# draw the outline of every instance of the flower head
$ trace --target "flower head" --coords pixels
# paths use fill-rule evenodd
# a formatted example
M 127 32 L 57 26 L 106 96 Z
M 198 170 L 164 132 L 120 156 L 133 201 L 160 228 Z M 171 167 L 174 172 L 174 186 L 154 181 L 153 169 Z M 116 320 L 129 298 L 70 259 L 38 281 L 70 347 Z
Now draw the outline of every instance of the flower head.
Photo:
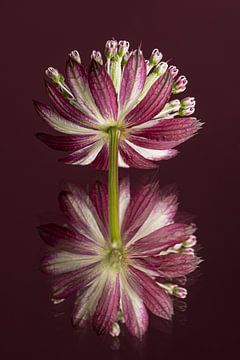
M 119 139 L 118 162 L 119 166 L 126 167 L 152 168 L 157 166 L 157 162 L 173 157 L 178 153 L 174 148 L 194 135 L 201 125 L 197 119 L 189 116 L 194 113 L 195 101 L 188 100 L 184 101 L 176 100 L 171 100 L 171 95 L 181 93 L 186 89 L 187 79 L 183 76 L 176 77 L 179 70 L 174 66 L 169 67 L 167 62 L 162 62 L 162 55 L 158 49 L 154 49 L 148 62 L 145 60 L 142 51 L 138 49 L 129 52 L 129 43 L 125 41 L 108 40 L 106 44 L 105 51 L 106 60 L 105 63 L 100 52 L 93 50 L 91 58 L 91 62 L 88 70 L 82 65 L 79 53 L 75 50 L 69 54 L 66 66 L 66 78 L 55 69 L 51 67 L 46 70 L 46 87 L 51 103 L 51 107 L 35 101 L 35 106 L 38 113 L 52 128 L 66 135 L 56 136 L 42 133 L 38 134 L 38 138 L 54 149 L 71 152 L 60 161 L 70 164 L 90 165 L 100 169 L 107 169 L 109 160 L 109 129 L 115 126 L 119 131 Z
M 194 224 L 186 224 L 174 221 L 177 210 L 177 196 L 168 189 L 160 190 L 157 182 L 143 185 L 131 198 L 128 181 L 125 177 L 120 183 L 119 206 L 119 216 L 121 239 L 121 246 L 114 246 L 109 239 L 108 212 L 108 196 L 106 186 L 101 183 L 96 183 L 87 194 L 80 188 L 70 183 L 60 195 L 60 207 L 67 219 L 67 224 L 62 226 L 51 224 L 40 226 L 40 235 L 49 246 L 50 252 L 42 259 L 42 267 L 43 271 L 54 276 L 53 287 L 53 299 L 56 304 L 74 293 L 76 297 L 72 318 L 74 326 L 83 327 L 91 323 L 98 334 L 109 333 L 113 336 L 118 336 L 123 323 L 132 335 L 141 338 L 147 330 L 148 324 L 148 314 L 147 309 L 157 316 L 170 320 L 174 312 L 173 303 L 173 297 L 185 298 L 187 294 L 186 289 L 178 286 L 178 280 L 194 270 L 199 263 L 199 259 L 194 253 L 193 247 L 196 242 L 196 238 L 193 234 L 196 229 Z

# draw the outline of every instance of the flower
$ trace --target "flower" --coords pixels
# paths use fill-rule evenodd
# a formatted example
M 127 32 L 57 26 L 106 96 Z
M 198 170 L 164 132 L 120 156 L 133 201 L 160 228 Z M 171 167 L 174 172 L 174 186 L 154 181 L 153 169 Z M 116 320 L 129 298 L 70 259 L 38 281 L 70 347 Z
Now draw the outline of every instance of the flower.
M 195 225 L 175 221 L 177 210 L 177 196 L 167 188 L 160 189 L 157 181 L 147 184 L 143 184 L 134 195 L 130 195 L 128 178 L 124 178 L 120 183 L 119 206 L 119 217 L 122 246 L 117 247 L 112 244 L 109 237 L 108 202 L 108 195 L 106 186 L 102 183 L 98 182 L 91 187 L 88 194 L 81 188 L 72 184 L 68 184 L 65 190 L 59 194 L 60 207 L 67 219 L 67 224 L 62 225 L 50 224 L 39 226 L 39 231 L 42 238 L 49 246 L 49 252 L 42 258 L 42 269 L 45 273 L 53 275 L 53 302 L 58 303 L 71 295 L 76 295 L 72 319 L 73 325 L 77 327 L 84 327 L 91 323 L 98 334 L 104 334 L 109 333 L 113 336 L 118 336 L 123 323 L 132 335 L 141 338 L 147 330 L 148 324 L 148 309 L 154 314 L 165 319 L 171 319 L 174 311 L 173 304 L 173 297 L 185 298 L 187 294 L 186 288 L 178 286 L 186 283 L 180 280 L 196 268 L 200 260 L 194 253 L 193 247 L 196 243 L 196 238 L 193 234 L 196 229 Z
M 66 82 L 63 76 L 58 70 L 50 67 L 46 71 L 46 87 L 52 106 L 48 106 L 36 101 L 34 102 L 37 113 L 54 129 L 66 135 L 57 136 L 41 133 L 37 134 L 38 138 L 52 148 L 65 151 L 70 151 L 70 154 L 59 160 L 69 164 L 82 165 L 90 165 L 99 169 L 107 169 L 109 157 L 109 128 L 116 127 L 119 131 L 118 165 L 122 167 L 151 168 L 158 166 L 159 161 L 171 158 L 178 153 L 174 148 L 194 135 L 202 125 L 195 117 L 188 117 L 194 113 L 195 105 L 195 98 L 189 97 L 181 100 L 177 99 L 171 99 L 171 95 L 183 92 L 186 88 L 187 80 L 185 76 L 176 77 L 179 70 L 174 66 L 168 66 L 167 62 L 162 62 L 162 55 L 158 49 L 153 50 L 150 60 L 146 61 L 140 48 L 129 52 L 129 42 L 112 40 L 106 42 L 105 53 L 106 59 L 105 64 L 100 52 L 93 50 L 91 58 L 91 62 L 88 72 L 82 64 L 79 53 L 75 50 L 69 54 L 66 66 Z

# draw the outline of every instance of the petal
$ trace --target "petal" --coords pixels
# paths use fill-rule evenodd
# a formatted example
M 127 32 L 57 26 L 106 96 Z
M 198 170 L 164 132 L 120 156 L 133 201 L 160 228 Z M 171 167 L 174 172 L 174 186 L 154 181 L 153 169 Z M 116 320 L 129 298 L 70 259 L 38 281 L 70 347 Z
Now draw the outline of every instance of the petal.
M 154 168 L 158 165 L 154 162 L 145 158 L 129 145 L 126 141 L 122 141 L 120 144 L 119 149 L 120 154 L 125 164 L 126 164 L 130 167 L 146 169 Z
M 107 170 L 109 165 L 109 149 L 108 144 L 105 143 L 102 147 L 100 151 L 98 153 L 95 159 L 92 161 L 91 166 L 96 169 L 101 170 Z
M 76 299 L 74 306 L 74 310 L 72 316 L 72 320 L 73 326 L 77 327 L 82 327 L 86 326 L 86 325 L 90 319 L 95 309 L 99 296 L 99 292 L 97 291 L 99 288 L 99 281 L 94 281 L 90 286 L 83 290 L 79 296 Z
M 152 160 L 154 161 L 167 160 L 175 156 L 178 152 L 175 150 L 170 149 L 165 150 L 161 150 L 149 148 L 145 148 L 141 146 L 139 146 L 127 140 L 125 140 L 126 143 L 139 154 L 145 158 L 146 159 Z
M 121 228 L 125 214 L 127 208 L 128 208 L 130 200 L 130 186 L 129 177 L 125 176 L 120 182 L 119 201 L 119 224 L 120 228 Z
M 61 191 L 59 198 L 60 207 L 72 226 L 81 234 L 90 239 L 96 244 L 101 246 L 105 246 L 105 240 L 104 227 L 95 210 L 92 204 L 90 199 L 83 190 L 71 184 L 68 184 L 67 191 Z
M 171 75 L 168 70 L 165 74 L 155 81 L 146 95 L 135 108 L 131 110 L 132 111 L 126 115 L 125 122 L 130 126 L 138 125 L 145 122 L 150 120 L 161 111 L 170 97 L 172 89 L 173 80 Z
M 53 284 L 53 299 L 64 299 L 69 296 L 87 286 L 91 283 L 98 277 L 100 273 L 97 264 L 90 264 L 90 265 L 71 272 L 66 273 L 59 275 L 54 279 Z
M 65 98 L 61 93 L 52 83 L 47 82 L 45 83 L 48 95 L 53 105 L 60 115 L 69 120 L 75 122 L 80 125 L 87 127 L 94 127 L 97 123 L 98 125 L 98 121 L 91 116 L 87 115 L 79 109 L 73 105 L 70 101 Z M 73 99 L 72 102 L 74 101 Z
M 160 252 L 186 240 L 195 232 L 196 228 L 194 225 L 178 224 L 170 224 L 154 231 L 138 240 L 130 246 L 129 250 L 132 256 L 147 256 L 158 255 Z
M 82 255 L 65 251 L 57 251 L 48 254 L 44 256 L 41 262 L 41 270 L 45 273 L 55 275 L 63 274 L 65 273 L 87 268 L 89 265 L 96 264 L 99 260 L 98 256 L 94 253 L 87 255 Z
M 97 251 L 94 251 L 95 247 L 93 242 L 81 234 L 70 228 L 66 226 L 62 226 L 55 224 L 51 224 L 42 225 L 37 228 L 41 237 L 46 243 L 52 247 L 56 247 L 60 250 L 71 252 L 76 254 L 85 255 L 92 255 L 97 254 Z
M 180 117 L 178 118 L 153 120 L 145 124 L 147 126 L 137 126 L 132 128 L 129 138 L 134 144 L 148 148 L 163 150 L 172 148 L 191 138 L 201 128 L 202 124 L 200 121 L 195 118 L 191 117 Z
M 58 160 L 67 164 L 78 165 L 88 165 L 92 163 L 94 161 L 101 150 L 103 146 L 103 142 L 102 140 L 98 140 L 93 143 L 78 150 Z
M 157 257 L 155 257 L 160 276 L 162 277 L 171 278 L 182 276 L 186 275 L 195 270 L 200 261 L 200 259 L 194 255 L 182 254 L 169 254 L 165 255 L 161 255 Z
M 98 215 L 105 227 L 107 233 L 108 231 L 108 189 L 106 185 L 98 181 L 91 188 L 89 192 L 89 195 Z
M 140 187 L 140 188 L 132 198 L 126 210 L 122 225 L 122 231 L 123 241 L 127 242 L 133 237 L 142 225 L 146 220 L 156 204 L 159 197 L 158 185 L 158 181 L 152 181 L 148 183 Z
M 70 135 L 56 136 L 48 134 L 43 133 L 39 133 L 35 135 L 37 136 L 37 138 L 51 148 L 56 150 L 67 151 L 72 151 L 83 148 L 87 146 L 96 142 L 97 135 L 92 134 L 74 135 Z
M 154 208 L 153 206 L 150 213 L 148 212 L 148 216 L 138 229 L 138 230 L 130 240 L 127 245 L 127 248 L 138 240 L 167 225 L 171 223 L 176 213 L 177 209 L 177 199 L 176 195 L 170 195 L 162 198 L 158 198 L 158 201 L 155 201 Z M 148 211 L 151 209 L 149 206 Z
M 124 68 L 121 84 L 120 95 L 120 106 L 121 110 L 125 112 L 131 110 L 133 106 L 135 106 L 137 100 L 143 89 L 146 79 L 146 67 L 145 60 L 140 49 L 133 52 Z
M 128 278 L 129 282 L 132 287 L 143 301 L 149 310 L 154 314 L 165 319 L 171 319 L 173 312 L 173 304 L 171 299 L 169 295 L 161 288 L 157 284 L 154 280 L 143 272 L 130 265 L 129 267 L 130 273 Z
M 88 82 L 88 78 L 86 69 L 80 64 L 75 61 L 71 58 L 68 58 L 66 66 L 66 71 L 67 81 L 71 90 L 79 105 L 81 110 L 88 115 L 92 116 L 96 119 L 101 123 L 105 122 L 104 121 L 95 103 L 90 90 Z
M 104 334 L 110 331 L 112 323 L 117 320 L 120 302 L 120 294 L 119 277 L 118 272 L 114 274 L 110 274 L 105 282 L 104 287 L 98 302 L 96 308 L 93 319 L 93 325 L 95 330 L 99 335 Z
M 100 112 L 105 119 L 116 120 L 117 118 L 118 111 L 117 98 L 114 86 L 111 79 L 106 70 L 104 66 L 100 64 L 93 60 L 92 60 L 88 76 L 89 84 L 91 92 L 96 104 L 99 108 Z
M 122 300 L 122 307 L 124 319 L 126 326 L 131 334 L 141 339 L 147 330 L 148 324 L 148 314 L 145 306 L 139 296 L 128 286 L 124 285 L 122 291 L 121 302 Z
M 60 132 L 68 134 L 95 134 L 97 130 L 95 130 L 88 128 L 83 127 L 77 124 L 62 117 L 51 109 L 50 107 L 43 104 L 39 102 L 36 101 L 34 102 L 35 108 L 39 116 L 49 125 L 54 129 Z

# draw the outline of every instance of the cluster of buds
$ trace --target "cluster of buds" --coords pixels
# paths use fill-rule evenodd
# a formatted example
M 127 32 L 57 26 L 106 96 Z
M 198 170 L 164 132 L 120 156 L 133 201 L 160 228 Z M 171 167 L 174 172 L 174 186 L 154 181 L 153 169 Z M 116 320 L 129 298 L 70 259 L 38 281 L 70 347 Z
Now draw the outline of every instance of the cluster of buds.
M 188 238 L 188 239 L 182 242 L 177 244 L 172 247 L 170 247 L 166 250 L 160 252 L 160 255 L 166 255 L 170 253 L 183 254 L 194 255 L 194 250 L 193 248 L 196 244 L 197 243 L 196 236 L 192 235 Z
M 182 116 L 189 116 L 193 114 L 195 110 L 195 108 L 196 102 L 194 97 L 187 97 L 181 100 L 181 105 L 179 111 L 179 115 Z

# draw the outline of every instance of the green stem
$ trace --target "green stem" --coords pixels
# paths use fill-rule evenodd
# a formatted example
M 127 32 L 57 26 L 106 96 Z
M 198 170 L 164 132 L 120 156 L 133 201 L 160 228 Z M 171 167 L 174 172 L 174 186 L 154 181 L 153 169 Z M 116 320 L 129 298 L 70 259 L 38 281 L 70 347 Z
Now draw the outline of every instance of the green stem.
M 108 183 L 109 205 L 109 223 L 110 235 L 112 246 L 116 248 L 120 248 L 122 244 L 121 242 L 119 224 L 119 202 L 118 179 L 118 149 L 119 135 L 119 131 L 117 127 L 111 127 L 109 130 L 109 162 Z

